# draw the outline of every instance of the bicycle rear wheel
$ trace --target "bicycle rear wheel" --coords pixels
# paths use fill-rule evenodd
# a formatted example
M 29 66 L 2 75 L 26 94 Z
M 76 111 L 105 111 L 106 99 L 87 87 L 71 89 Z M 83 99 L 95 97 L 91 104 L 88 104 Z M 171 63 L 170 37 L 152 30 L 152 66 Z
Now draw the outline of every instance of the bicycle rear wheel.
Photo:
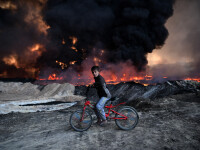
M 88 111 L 84 111 L 84 113 L 83 120 L 81 121 L 83 110 L 78 110 L 74 112 L 70 117 L 70 124 L 73 129 L 80 132 L 85 131 L 91 127 L 92 123 L 92 118 L 89 112 L 88 114 Z
M 123 119 L 116 119 L 115 122 L 118 127 L 124 130 L 130 130 L 136 127 L 137 123 L 138 123 L 139 117 L 137 112 L 133 107 L 127 106 L 125 106 L 121 108 L 117 112 L 129 118 L 125 119 L 127 120 Z M 124 118 L 123 116 L 116 114 L 115 117 L 118 118 Z

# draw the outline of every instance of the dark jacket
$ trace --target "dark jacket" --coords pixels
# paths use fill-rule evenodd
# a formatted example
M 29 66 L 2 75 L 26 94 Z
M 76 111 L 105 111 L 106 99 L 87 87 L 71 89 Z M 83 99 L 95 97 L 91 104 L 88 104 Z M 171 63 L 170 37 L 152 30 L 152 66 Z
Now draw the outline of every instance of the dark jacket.
M 94 77 L 95 81 L 94 86 L 96 88 L 98 95 L 100 98 L 103 97 L 111 98 L 111 95 L 109 91 L 106 86 L 106 83 L 104 79 L 101 75 L 96 76 L 98 77 Z

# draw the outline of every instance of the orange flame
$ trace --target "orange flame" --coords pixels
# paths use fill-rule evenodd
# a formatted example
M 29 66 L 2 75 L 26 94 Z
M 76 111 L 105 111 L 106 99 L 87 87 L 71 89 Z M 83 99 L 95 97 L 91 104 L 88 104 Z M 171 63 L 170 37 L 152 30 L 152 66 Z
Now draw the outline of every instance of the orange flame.
M 76 63 L 78 61 L 71 61 L 70 64 L 72 65 Z
M 72 44 L 75 45 L 77 43 L 78 39 L 76 37 L 72 36 L 71 36 L 68 38 L 72 40 Z
M 62 62 L 60 62 L 56 60 L 56 63 L 60 65 L 62 69 L 67 68 L 68 65 Z
M 154 78 L 152 76 L 148 75 L 146 75 L 145 78 L 147 80 L 152 80 Z
M 0 74 L 0 77 L 6 77 L 7 76 L 7 72 L 5 70 L 4 72 Z
M 7 57 L 2 58 L 4 59 L 2 60 L 6 63 L 4 64 L 13 65 L 17 68 L 19 68 L 19 65 L 17 59 L 17 55 L 11 55 Z
M 66 44 L 66 43 L 63 37 L 62 43 L 63 45 Z
M 200 82 L 200 78 L 186 78 L 183 80 L 190 80 Z
M 37 51 L 40 49 L 41 45 L 40 44 L 37 44 L 33 45 L 30 49 L 32 52 Z
M 78 52 L 78 51 L 75 46 L 72 46 L 71 49 L 72 49 L 77 52 Z
M 16 10 L 17 8 L 17 6 L 10 1 L 1 1 L 0 4 L 0 8 L 5 9 Z
M 57 76 L 54 72 L 54 74 L 49 75 L 48 80 L 62 80 L 64 78 L 62 77 L 57 77 Z
M 72 49 L 77 52 L 78 52 L 78 51 L 74 45 L 76 44 L 78 40 L 76 37 L 72 36 L 71 36 L 68 38 L 72 40 L 72 44 L 73 46 L 70 48 Z

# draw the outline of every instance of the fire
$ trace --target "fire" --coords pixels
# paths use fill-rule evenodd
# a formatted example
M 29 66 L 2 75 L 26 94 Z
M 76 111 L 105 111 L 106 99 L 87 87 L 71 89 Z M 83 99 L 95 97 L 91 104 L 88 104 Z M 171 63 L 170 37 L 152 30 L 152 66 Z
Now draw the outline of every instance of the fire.
M 38 57 L 41 56 L 42 52 L 46 50 L 45 49 L 43 45 L 36 43 L 31 46 L 27 47 L 25 52 L 22 54 L 13 54 L 3 57 L 2 61 L 6 64 L 12 66 L 16 66 L 14 67 L 18 69 L 21 68 L 26 72 L 26 75 L 23 77 L 35 78 L 39 70 L 40 69 L 33 65 L 37 60 Z M 14 76 L 8 73 L 6 76 L 7 77 L 12 77 Z
M 62 69 L 67 68 L 68 65 L 62 62 L 60 62 L 56 60 L 56 63 L 60 65 Z
M 62 80 L 64 78 L 62 77 L 57 77 L 57 76 L 54 72 L 54 74 L 49 75 L 48 80 Z M 43 79 L 42 78 L 42 80 L 43 80 Z
M 78 61 L 71 61 L 70 64 L 72 65 L 76 63 Z
M 190 80 L 200 82 L 200 78 L 186 78 L 183 80 Z
M 123 74 L 123 77 L 119 79 L 121 79 L 121 81 L 125 81 L 126 79 L 126 74 Z
M 34 56 L 30 54 L 29 56 L 28 54 L 28 50 L 26 55 L 26 52 L 24 56 L 28 59 L 21 59 L 24 57 L 20 56 L 16 55 L 18 54 L 14 54 L 7 56 L 2 59 L 3 60 L 5 64 L 12 66 L 16 66 L 14 67 L 18 69 L 20 68 L 23 68 L 24 70 L 27 74 L 28 75 L 24 77 L 35 78 L 36 74 L 39 70 L 40 69 L 31 64 L 37 57 L 38 56 Z M 8 73 L 4 74 L 0 75 L 0 76 L 7 77 L 13 77 L 13 75 Z M 28 58 L 32 58 L 32 60 L 30 59 Z M 29 62 L 26 61 L 29 60 Z
M 56 59 L 56 63 L 61 66 L 62 69 L 64 69 L 68 67 L 68 65 L 63 62 L 61 62 L 57 60 Z M 70 61 L 69 63 L 70 65 L 74 65 L 77 61 Z
M 112 73 L 111 78 L 110 80 L 107 80 L 107 82 L 116 82 L 117 80 L 117 76 L 116 75 Z
M 47 0 L 31 1 L 21 1 L 3 0 L 4 1 L 0 1 L 0 9 L 4 9 L 2 10 L 7 12 L 4 14 L 8 14 L 13 15 L 21 14 L 17 17 L 19 20 L 15 27 L 18 32 L 18 29 L 23 30 L 22 26 L 26 28 L 23 33 L 25 33 L 25 36 L 22 36 L 22 42 L 25 37 L 27 38 L 29 34 L 29 31 L 34 31 L 34 33 L 33 37 L 28 38 L 27 43 L 21 43 L 21 45 L 15 49 L 12 45 L 13 48 L 8 51 L 12 51 L 17 53 L 11 53 L 7 55 L 2 56 L 2 61 L 6 64 L 12 66 L 14 66 L 19 73 L 13 74 L 9 73 L 13 70 L 15 69 L 6 69 L 7 73 L 7 75 L 6 76 L 4 72 L 2 75 L 3 69 L 1 72 L 2 76 L 9 77 L 7 78 L 14 77 L 18 77 L 18 76 L 26 78 L 36 78 L 38 70 L 39 70 L 36 65 L 39 55 L 40 57 L 45 50 L 46 50 L 44 45 L 40 44 L 43 43 L 46 39 L 47 41 L 47 31 L 50 27 L 45 21 L 43 17 L 43 11 Z M 35 41 L 40 41 L 36 43 L 31 43 Z M 21 49 L 21 51 L 17 50 L 16 49 Z M 15 34 L 17 33 L 12 33 Z
M 72 40 L 72 44 L 75 45 L 77 43 L 78 39 L 76 37 L 72 36 L 71 36 L 68 38 Z
M 143 82 L 143 81 L 152 80 L 153 78 L 154 77 L 150 76 L 152 78 L 146 78 L 147 75 L 143 77 L 144 76 L 132 76 L 128 75 L 125 73 L 121 76 L 123 77 L 118 77 L 114 74 L 111 75 L 111 79 L 105 79 L 105 81 L 109 84 L 117 84 L 121 82 L 128 82 L 135 81 L 133 82 L 144 84 L 142 85 L 147 86 L 150 84 L 144 83 Z M 103 74 L 102 76 L 104 76 Z
M 145 77 L 146 80 L 152 80 L 153 78 L 153 76 L 147 75 Z
M 7 72 L 5 70 L 4 72 L 0 74 L 0 77 L 6 77 L 7 76 Z
M 32 52 L 37 51 L 40 49 L 41 45 L 40 44 L 37 44 L 33 45 L 30 49 Z
M 3 1 L 5 2 L 1 1 L 0 4 L 0 8 L 5 9 L 16 10 L 17 8 L 17 6 L 10 1 Z
M 72 49 L 77 52 L 78 52 L 78 51 L 75 46 L 72 46 L 71 49 Z
M 20 68 L 17 60 L 17 55 L 11 55 L 7 57 L 2 58 L 4 59 L 2 60 L 6 63 L 5 64 L 9 65 L 13 65 L 17 68 Z
M 63 45 L 66 44 L 66 43 L 63 37 L 62 43 Z
M 71 49 L 72 49 L 76 52 L 78 52 L 78 51 L 75 46 L 76 42 L 77 44 L 78 39 L 76 37 L 72 36 L 71 36 L 68 38 L 72 40 L 72 44 Z

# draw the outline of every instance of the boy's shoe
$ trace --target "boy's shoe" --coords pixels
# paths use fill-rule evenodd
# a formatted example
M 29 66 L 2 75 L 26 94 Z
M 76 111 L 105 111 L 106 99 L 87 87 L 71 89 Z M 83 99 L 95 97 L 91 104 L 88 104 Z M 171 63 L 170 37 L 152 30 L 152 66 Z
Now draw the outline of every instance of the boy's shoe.
M 102 120 L 99 125 L 102 126 L 106 126 L 107 122 L 107 120 Z

